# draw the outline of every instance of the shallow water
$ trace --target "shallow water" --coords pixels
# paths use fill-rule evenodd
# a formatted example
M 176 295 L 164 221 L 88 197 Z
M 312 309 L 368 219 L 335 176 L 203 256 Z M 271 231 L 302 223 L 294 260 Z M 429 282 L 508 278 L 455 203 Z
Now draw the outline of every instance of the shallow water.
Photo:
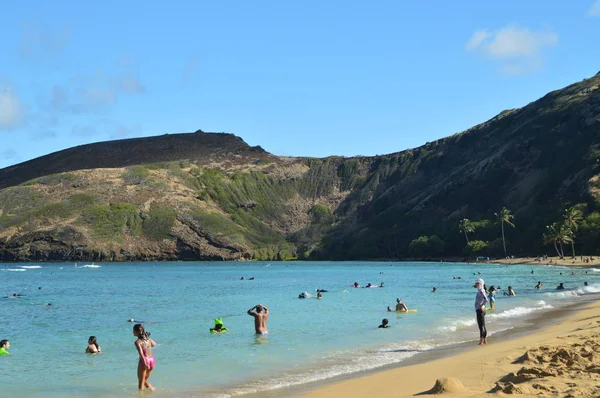
M 150 381 L 164 394 L 176 394 L 181 391 L 203 391 L 205 396 L 229 396 L 304 383 L 396 363 L 431 348 L 478 338 L 473 306 L 475 292 L 472 286 L 480 271 L 488 285 L 513 286 L 517 297 L 505 297 L 498 293 L 495 312 L 487 315 L 488 328 L 493 333 L 524 323 L 532 314 L 572 302 L 584 294 L 600 291 L 600 272 L 581 269 L 572 270 L 559 267 L 536 267 L 483 264 L 431 263 L 324 262 L 306 263 L 104 263 L 99 267 L 76 267 L 71 263 L 0 265 L 0 294 L 11 296 L 16 291 L 24 297 L 2 299 L 3 318 L 0 324 L 0 337 L 11 340 L 11 356 L 0 357 L 0 376 L 6 396 L 50 397 L 57 396 L 127 396 L 137 394 L 136 366 L 138 362 L 129 317 L 149 322 L 145 325 L 159 345 L 154 351 L 158 365 Z M 268 337 L 255 337 L 252 320 L 245 312 L 259 302 L 271 309 Z M 394 306 L 397 296 L 418 313 L 407 314 L 387 313 L 386 306 Z M 83 355 L 89 335 L 96 335 L 103 351 L 100 355 Z M 221 335 L 209 335 L 215 317 L 222 317 L 230 333 Z M 316 297 L 315 288 L 328 289 L 322 300 L 297 298 L 305 290 Z M 350 287 L 355 280 L 362 285 L 386 283 L 384 288 L 358 289 Z M 383 318 L 389 318 L 391 328 L 385 330 L 377 328 Z M 539 279 L 546 285 L 541 292 L 533 288 Z M 568 290 L 558 292 L 553 289 L 562 281 Z M 583 281 L 591 285 L 583 290 Z M 434 285 L 439 292 L 430 293 Z

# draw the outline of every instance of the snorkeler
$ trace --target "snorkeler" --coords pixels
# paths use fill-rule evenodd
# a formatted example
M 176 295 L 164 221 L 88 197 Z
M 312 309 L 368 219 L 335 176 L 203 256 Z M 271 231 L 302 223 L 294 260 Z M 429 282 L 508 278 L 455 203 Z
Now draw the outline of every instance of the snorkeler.
M 268 335 L 267 322 L 269 315 L 269 309 L 261 304 L 257 304 L 257 305 L 253 307 L 247 311 L 248 315 L 254 316 L 255 326 L 255 333 L 259 335 Z
M 137 337 L 137 339 L 134 343 L 139 355 L 139 359 L 137 372 L 138 376 L 138 387 L 140 391 L 146 388 L 154 391 L 154 387 L 148 381 L 151 374 L 156 364 L 155 359 L 150 348 L 156 346 L 156 342 L 149 337 L 150 335 L 141 324 L 136 324 L 133 328 L 133 335 Z

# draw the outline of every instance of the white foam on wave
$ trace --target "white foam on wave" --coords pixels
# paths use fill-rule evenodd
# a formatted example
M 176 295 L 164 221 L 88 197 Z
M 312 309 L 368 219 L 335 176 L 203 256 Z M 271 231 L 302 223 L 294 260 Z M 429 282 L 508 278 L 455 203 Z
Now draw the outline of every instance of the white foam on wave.
M 90 264 L 86 264 L 88 265 L 83 265 L 79 267 L 81 268 L 101 268 L 101 266 L 100 265 Z
M 35 266 L 19 266 L 20 268 L 29 269 L 38 269 L 42 268 L 42 267 L 38 265 L 33 265 Z
M 235 388 L 230 392 L 232 396 L 282 388 L 328 379 L 342 375 L 365 371 L 400 362 L 427 350 L 441 346 L 431 341 L 411 341 L 388 345 L 374 352 L 365 352 L 357 355 L 356 351 L 346 351 L 329 354 L 322 359 L 321 363 L 331 362 L 331 364 L 312 369 L 307 369 L 302 371 L 292 370 L 273 377 L 266 383 L 262 380 L 258 382 L 251 382 L 243 386 Z
M 554 307 L 543 301 L 538 301 L 535 306 L 529 307 L 517 307 L 496 313 L 492 313 L 488 315 L 491 318 L 503 319 L 516 317 L 526 315 L 538 310 L 545 309 L 550 309 Z
M 19 272 L 19 271 L 21 272 L 28 271 L 25 269 L 20 268 L 18 269 L 12 269 L 7 268 L 3 269 L 0 270 L 4 271 L 8 271 Z
M 600 269 L 596 268 L 590 268 L 592 269 L 588 269 L 594 272 L 600 272 Z
M 581 295 L 595 293 L 599 293 L 600 291 L 600 284 L 592 284 L 592 285 L 580 287 L 574 291 L 576 294 Z
M 452 332 L 456 332 L 458 330 L 463 329 L 474 326 L 476 323 L 476 319 L 471 319 L 465 320 L 467 319 L 463 320 L 459 320 L 453 321 L 450 325 L 442 326 L 438 327 L 437 329 L 441 331 L 448 332 L 448 331 Z

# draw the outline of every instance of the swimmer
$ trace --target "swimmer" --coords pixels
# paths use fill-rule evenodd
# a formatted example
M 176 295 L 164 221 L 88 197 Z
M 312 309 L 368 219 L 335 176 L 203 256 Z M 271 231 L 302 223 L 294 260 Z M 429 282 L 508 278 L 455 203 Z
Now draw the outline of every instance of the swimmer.
M 540 282 L 542 281 L 538 281 L 537 286 L 536 284 L 535 289 L 539 289 L 538 290 L 542 288 L 543 287 L 543 283 Z
M 397 298 L 396 302 L 397 302 L 395 309 L 398 312 L 406 312 L 408 311 L 408 307 L 404 304 L 400 298 Z
M 431 292 L 433 293 L 437 292 L 437 288 L 435 287 L 434 286 Z
M 8 349 L 10 348 L 10 344 L 9 340 L 5 339 L 4 339 L 0 341 L 0 355 L 7 355 L 9 354 Z
M 508 292 L 504 292 L 503 295 L 506 296 L 516 296 L 516 294 L 512 288 L 512 286 L 508 286 Z
M 355 282 L 353 285 L 354 288 L 358 288 L 361 286 L 357 283 L 359 282 Z
M 88 346 L 85 351 L 85 353 L 96 354 L 101 352 L 101 347 L 97 344 L 97 340 L 95 336 L 90 336 L 88 340 Z
M 388 325 L 388 319 L 383 318 L 385 319 L 382 320 L 382 324 L 377 327 L 380 328 L 386 328 L 390 327 Z
M 565 289 L 564 284 L 565 283 L 561 283 L 557 286 L 556 290 L 563 290 Z
M 387 309 L 388 312 L 393 312 L 393 310 L 391 306 L 388 306 Z
M 584 286 L 588 286 L 588 282 L 586 280 L 584 283 Z
M 224 325 L 222 319 L 223 318 L 217 318 L 214 320 L 215 324 L 214 328 L 210 328 L 209 330 L 211 334 L 218 334 L 228 332 L 228 329 L 224 327 Z
M 247 314 L 254 317 L 255 329 L 255 333 L 259 335 L 268 335 L 267 323 L 269 315 L 269 309 L 261 304 L 257 304 L 257 305 L 248 310 Z
M 141 392 L 145 387 L 153 392 L 154 388 L 148 381 L 151 374 L 155 366 L 156 362 L 151 350 L 151 348 L 156 346 L 156 342 L 148 336 L 150 335 L 141 324 L 136 324 L 133 328 L 133 335 L 137 337 L 137 339 L 134 343 L 139 355 L 138 370 L 137 368 L 138 378 L 138 388 Z
M 320 300 L 322 299 L 322 295 L 321 292 L 318 292 L 317 295 L 317 299 Z
M 381 282 L 379 287 L 381 288 L 385 287 L 384 282 Z

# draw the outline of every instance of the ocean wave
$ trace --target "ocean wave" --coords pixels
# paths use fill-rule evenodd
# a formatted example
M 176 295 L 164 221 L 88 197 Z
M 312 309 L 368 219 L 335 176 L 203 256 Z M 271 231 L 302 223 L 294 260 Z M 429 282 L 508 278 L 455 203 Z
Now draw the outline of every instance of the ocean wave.
M 453 321 L 450 325 L 442 326 L 438 327 L 437 329 L 441 331 L 448 332 L 446 331 L 455 332 L 458 330 L 463 329 L 474 326 L 476 324 L 476 320 L 473 316 L 473 319 L 463 320 L 459 320 Z
M 232 388 L 230 395 L 234 396 L 282 388 L 329 379 L 334 377 L 373 369 L 392 364 L 401 362 L 422 352 L 444 345 L 440 343 L 420 341 L 407 342 L 388 345 L 374 352 L 364 352 L 357 355 L 356 351 L 339 352 L 336 354 L 325 357 L 322 362 L 330 362 L 330 364 L 316 368 L 297 371 L 289 371 L 271 378 L 266 384 L 263 379 L 259 382 L 251 382 L 243 386 Z
M 83 265 L 79 267 L 81 268 L 101 268 L 101 266 L 100 265 L 90 264 L 86 264 L 88 265 Z
M 19 268 L 30 269 L 38 269 L 42 268 L 42 267 L 38 265 L 33 265 L 35 266 L 19 266 Z
M 600 284 L 591 284 L 593 285 L 585 286 L 581 287 L 575 290 L 574 292 L 579 295 L 595 293 L 599 293 L 600 291 Z
M 511 318 L 521 316 L 543 309 L 550 309 L 554 307 L 548 304 L 543 301 L 539 301 L 536 306 L 530 307 L 517 307 L 510 309 L 497 313 L 492 313 L 488 315 L 491 319 L 498 319 Z
M 26 271 L 28 270 L 20 268 L 18 269 L 8 269 L 4 268 L 6 269 L 0 269 L 3 271 L 9 271 L 20 272 L 18 271 L 22 272 Z

